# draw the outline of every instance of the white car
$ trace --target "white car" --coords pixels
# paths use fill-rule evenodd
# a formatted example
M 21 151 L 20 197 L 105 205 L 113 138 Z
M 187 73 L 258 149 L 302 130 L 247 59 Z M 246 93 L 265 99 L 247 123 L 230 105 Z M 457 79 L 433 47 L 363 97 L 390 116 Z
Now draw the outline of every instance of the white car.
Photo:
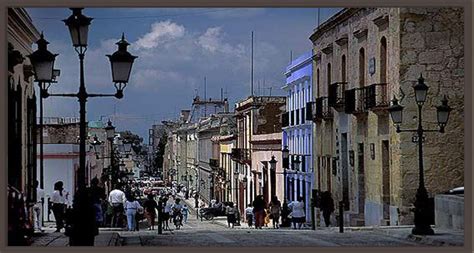
M 447 194 L 464 194 L 464 186 L 460 187 L 457 187 L 452 189 L 447 192 Z

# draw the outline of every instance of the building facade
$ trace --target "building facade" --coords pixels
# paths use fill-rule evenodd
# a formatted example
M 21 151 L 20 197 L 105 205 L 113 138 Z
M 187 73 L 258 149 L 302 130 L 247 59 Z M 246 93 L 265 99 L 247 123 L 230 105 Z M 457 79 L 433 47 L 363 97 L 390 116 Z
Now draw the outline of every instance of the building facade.
M 416 121 L 410 119 L 416 115 L 417 108 L 412 87 L 422 74 L 430 88 L 427 101 L 424 106 L 424 127 L 437 130 L 435 106 L 439 104 L 443 95 L 449 96 L 449 103 L 453 110 L 445 133 L 428 133 L 424 144 L 425 180 L 427 189 L 431 197 L 435 194 L 463 184 L 464 159 L 463 138 L 464 85 L 463 46 L 463 8 L 345 8 L 316 28 L 310 38 L 314 46 L 314 59 L 313 94 L 316 99 L 312 106 L 312 117 L 315 122 L 313 152 L 315 156 L 314 165 L 316 169 L 315 184 L 317 189 L 331 192 L 336 203 L 343 201 L 345 209 L 345 220 L 352 225 L 400 225 L 413 223 L 413 204 L 418 183 L 418 157 L 411 133 L 397 133 L 388 114 L 389 99 L 396 95 L 404 107 L 404 123 L 401 128 L 416 128 Z
M 286 183 L 287 189 L 286 198 L 290 201 L 296 200 L 298 196 L 303 197 L 306 205 L 306 213 L 310 214 L 310 207 L 311 191 L 313 188 L 313 153 L 313 126 L 311 118 L 306 117 L 307 109 L 307 105 L 313 102 L 313 52 L 310 51 L 292 61 L 285 71 L 286 83 L 283 89 L 286 93 L 286 113 L 282 116 L 283 132 L 282 148 L 288 147 L 289 153 L 289 168 L 287 168 L 287 174 Z M 311 216 L 307 215 L 307 221 L 310 221 Z
M 259 154 L 258 157 L 253 157 L 253 153 L 252 144 L 253 140 L 258 140 L 258 135 L 281 134 L 282 129 L 281 116 L 285 110 L 286 97 L 277 96 L 251 96 L 239 102 L 235 106 L 235 111 L 237 134 L 237 147 L 232 150 L 232 158 L 236 163 L 236 168 L 239 173 L 238 178 L 242 180 L 238 183 L 243 185 L 245 197 L 238 199 L 243 199 L 242 203 L 248 204 L 253 202 L 257 194 L 262 194 L 262 187 L 260 187 L 263 178 L 261 161 L 269 161 L 273 153 L 277 152 L 277 148 L 271 147 L 266 151 L 268 154 Z M 263 160 L 253 160 L 252 158 L 265 159 Z M 277 160 L 282 156 L 275 156 Z M 257 145 L 260 146 L 258 142 L 253 142 Z M 281 143 L 278 149 L 280 151 Z
M 31 219 L 30 215 L 32 203 L 36 201 L 36 191 L 32 185 L 37 178 L 36 169 L 36 109 L 37 97 L 35 93 L 32 66 L 27 56 L 33 52 L 32 45 L 40 38 L 39 34 L 26 10 L 22 8 L 8 8 L 7 23 L 8 72 L 7 86 L 4 92 L 8 93 L 8 135 L 2 138 L 8 139 L 8 160 L 8 201 L 9 205 L 8 214 L 8 245 L 27 245 L 28 232 L 32 232 Z

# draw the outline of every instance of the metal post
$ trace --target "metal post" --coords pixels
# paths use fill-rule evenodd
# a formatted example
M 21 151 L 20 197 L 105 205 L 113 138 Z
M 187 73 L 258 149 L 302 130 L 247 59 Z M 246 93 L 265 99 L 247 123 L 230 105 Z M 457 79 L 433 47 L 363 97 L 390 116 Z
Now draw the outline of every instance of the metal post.
M 86 110 L 87 94 L 85 86 L 84 75 L 84 54 L 80 52 L 79 56 L 80 62 L 80 86 L 78 96 L 80 107 L 80 154 L 79 161 L 80 165 L 78 173 L 78 187 L 76 187 L 76 191 L 83 188 L 86 184 L 85 180 L 86 174 L 86 132 Z
M 311 207 L 311 224 L 312 230 L 316 230 L 315 213 L 315 209 L 314 211 L 316 204 L 316 190 L 312 190 L 312 195 L 310 209 Z
M 163 205 L 162 200 L 160 197 L 158 204 L 158 234 L 162 234 L 162 219 L 161 221 L 162 215 L 162 211 Z
M 40 188 L 44 190 L 44 151 L 43 147 L 44 143 L 43 136 L 43 82 L 39 82 L 40 90 L 40 121 L 39 125 L 40 145 Z M 41 207 L 42 207 L 41 214 L 41 222 L 43 227 L 44 225 L 44 197 L 41 202 L 42 202 Z
M 344 205 L 343 201 L 340 201 L 339 204 L 339 232 L 342 233 L 344 232 L 344 219 L 343 210 L 344 212 L 343 205 Z
M 434 232 L 429 223 L 430 223 L 428 217 L 430 217 L 429 213 L 428 200 L 428 194 L 424 184 L 424 179 L 423 156 L 423 135 L 424 131 L 422 125 L 422 106 L 420 103 L 418 106 L 418 127 L 417 131 L 418 139 L 419 163 L 419 186 L 417 190 L 415 204 L 414 220 L 415 226 L 412 231 L 412 234 L 419 235 L 433 235 Z

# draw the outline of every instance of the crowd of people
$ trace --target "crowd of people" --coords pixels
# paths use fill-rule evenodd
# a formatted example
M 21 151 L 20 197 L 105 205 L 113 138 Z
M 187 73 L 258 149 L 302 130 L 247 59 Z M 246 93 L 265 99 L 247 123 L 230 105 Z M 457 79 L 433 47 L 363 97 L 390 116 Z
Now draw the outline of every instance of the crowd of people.
M 140 222 L 146 219 L 149 230 L 155 230 L 156 222 L 159 214 L 164 229 L 170 229 L 169 222 L 173 223 L 178 230 L 187 221 L 189 213 L 188 206 L 177 197 L 177 193 L 189 194 L 185 188 L 176 186 L 168 187 L 163 187 L 156 191 L 147 191 L 137 182 L 125 182 L 118 184 L 107 195 L 98 178 L 92 178 L 90 188 L 95 215 L 95 220 L 97 227 L 108 227 L 121 228 L 131 231 L 138 231 Z M 306 222 L 306 218 L 304 198 L 300 196 L 295 200 L 289 203 L 280 201 L 277 196 L 273 196 L 268 204 L 263 195 L 257 195 L 253 202 L 248 204 L 245 210 L 245 219 L 248 226 L 258 229 L 271 226 L 275 229 L 282 227 L 290 227 L 301 230 Z M 57 233 L 67 228 L 67 217 L 72 208 L 70 194 L 65 190 L 63 181 L 59 181 L 54 184 L 54 190 L 50 198 L 50 207 L 55 218 Z M 209 207 L 218 210 L 226 216 L 228 227 L 240 226 L 241 216 L 239 209 L 236 204 L 229 202 L 223 203 L 214 199 L 210 201 Z M 334 211 L 334 202 L 330 192 L 325 191 L 316 197 L 316 202 L 322 213 L 326 227 L 331 225 L 331 215 Z M 37 202 L 33 212 L 35 229 L 41 231 L 41 204 L 44 200 L 45 196 L 44 190 L 39 188 L 36 181 L 37 195 Z M 192 196 L 197 196 L 191 192 Z

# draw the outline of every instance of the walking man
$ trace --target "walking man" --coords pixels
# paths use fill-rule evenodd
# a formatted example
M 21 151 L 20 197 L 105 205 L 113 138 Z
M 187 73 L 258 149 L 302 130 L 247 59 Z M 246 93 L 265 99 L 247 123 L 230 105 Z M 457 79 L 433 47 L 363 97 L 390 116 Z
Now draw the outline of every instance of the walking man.
M 253 223 L 253 218 L 254 220 L 253 213 L 253 208 L 251 204 L 248 204 L 246 209 L 245 210 L 246 217 L 247 223 L 249 227 L 252 227 Z
M 123 227 L 122 220 L 123 222 L 124 206 L 125 202 L 127 201 L 125 193 L 121 190 L 120 191 L 121 186 L 117 186 L 116 189 L 112 190 L 109 194 L 108 200 L 113 209 L 113 214 L 112 218 L 111 227 Z
M 34 185 L 33 185 L 36 190 L 36 198 L 37 198 L 33 207 L 34 228 L 35 231 L 40 232 L 45 232 L 42 228 L 42 218 L 43 206 L 45 195 L 44 190 L 39 187 L 39 183 L 38 180 L 35 180 Z
M 187 223 L 188 213 L 189 215 L 189 210 L 186 204 L 185 203 L 182 209 L 182 211 L 184 223 Z

